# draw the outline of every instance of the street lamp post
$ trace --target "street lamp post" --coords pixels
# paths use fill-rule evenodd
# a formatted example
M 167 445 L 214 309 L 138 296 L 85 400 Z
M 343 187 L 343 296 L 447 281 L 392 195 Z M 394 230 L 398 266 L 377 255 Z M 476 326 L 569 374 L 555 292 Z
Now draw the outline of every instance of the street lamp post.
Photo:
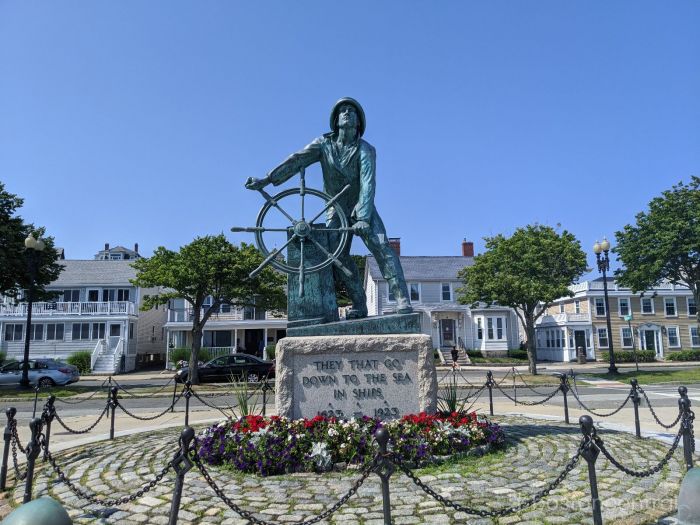
M 611 324 L 606 272 L 609 271 L 609 258 L 610 242 L 604 237 L 602 244 L 597 241 L 594 245 L 593 250 L 596 255 L 598 270 L 603 276 L 604 299 L 605 305 L 607 331 L 609 351 L 609 374 L 619 374 L 618 370 L 615 364 L 614 350 L 613 345 Z
M 28 375 L 29 369 L 29 357 L 31 332 L 32 308 L 35 284 L 37 275 L 40 252 L 44 251 L 45 245 L 43 240 L 35 238 L 33 234 L 29 234 L 25 241 L 26 254 L 30 280 L 27 292 L 27 316 L 25 332 L 24 351 L 24 357 L 20 382 L 20 386 L 24 388 L 29 388 L 29 379 Z

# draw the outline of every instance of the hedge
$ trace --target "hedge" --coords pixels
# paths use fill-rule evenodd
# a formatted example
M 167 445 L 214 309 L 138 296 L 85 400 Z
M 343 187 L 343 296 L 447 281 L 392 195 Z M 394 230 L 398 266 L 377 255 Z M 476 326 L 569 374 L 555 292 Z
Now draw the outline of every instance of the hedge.
M 91 361 L 92 351 L 88 350 L 82 350 L 74 353 L 67 358 L 66 362 L 71 365 L 76 366 L 81 374 L 86 374 L 91 372 Z
M 635 352 L 631 351 L 614 351 L 615 361 L 619 363 L 631 363 L 635 362 Z M 637 362 L 654 362 L 656 359 L 656 354 L 654 350 L 636 350 Z M 602 352 L 602 361 L 609 361 L 609 352 Z
M 668 353 L 666 356 L 667 359 L 673 361 L 700 361 L 700 350 L 682 350 Z
M 176 365 L 179 361 L 185 361 L 189 363 L 192 351 L 191 348 L 175 348 L 170 351 L 170 361 Z M 209 353 L 206 348 L 200 348 L 198 355 L 198 360 L 204 362 L 211 360 L 210 353 Z

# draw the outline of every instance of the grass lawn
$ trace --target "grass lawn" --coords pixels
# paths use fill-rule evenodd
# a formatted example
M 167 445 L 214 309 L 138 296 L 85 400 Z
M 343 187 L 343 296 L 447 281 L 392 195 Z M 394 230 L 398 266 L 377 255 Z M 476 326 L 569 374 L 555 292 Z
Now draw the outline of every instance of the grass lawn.
M 672 382 L 683 383 L 691 383 L 695 382 L 700 383 L 700 367 L 686 369 L 676 370 L 642 371 L 637 372 L 634 370 L 629 371 L 627 370 L 617 375 L 603 374 L 585 374 L 578 377 L 584 380 L 588 377 L 599 379 L 614 380 L 630 384 L 630 379 L 637 378 L 640 385 Z

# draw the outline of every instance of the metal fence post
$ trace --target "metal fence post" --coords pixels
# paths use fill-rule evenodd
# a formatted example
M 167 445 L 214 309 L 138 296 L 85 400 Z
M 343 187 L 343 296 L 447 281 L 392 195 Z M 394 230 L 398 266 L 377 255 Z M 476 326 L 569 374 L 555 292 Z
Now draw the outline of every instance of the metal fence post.
M 597 478 L 595 468 L 595 463 L 599 455 L 600 451 L 596 444 L 594 443 L 595 431 L 592 418 L 588 415 L 584 415 L 579 418 L 580 427 L 586 443 L 581 453 L 588 465 L 589 479 L 591 496 L 593 519 L 594 525 L 603 525 L 602 519 L 601 504 L 598 493 Z
M 110 396 L 108 404 L 111 409 L 110 435 L 110 440 L 114 440 L 115 426 L 115 417 L 116 409 L 118 405 L 118 387 L 110 387 Z M 111 381 L 111 375 L 110 378 Z
M 568 403 L 567 394 L 570 388 L 568 382 L 567 375 L 564 373 L 560 375 L 560 389 L 563 395 L 564 411 L 565 419 L 565 423 L 568 424 L 570 423 L 569 418 Z
M 33 409 L 32 418 L 36 417 L 36 411 L 38 399 L 38 394 L 40 390 L 40 388 L 38 384 L 34 387 L 35 396 L 33 405 Z
M 383 427 L 376 431 L 375 438 L 380 448 L 378 462 L 375 471 L 381 479 L 383 502 L 384 525 L 392 525 L 391 512 L 389 478 L 393 474 L 395 467 L 387 450 L 389 439 L 389 432 Z
M 679 407 L 682 414 L 681 419 L 681 423 L 683 434 L 683 438 L 684 460 L 687 470 L 693 469 L 693 459 L 694 439 L 693 424 L 694 414 L 690 411 L 691 401 L 687 396 L 679 399 Z
M 262 403 L 262 416 L 265 417 L 266 415 L 267 393 L 268 389 L 270 389 L 267 377 L 266 377 L 263 384 L 262 389 L 262 396 L 263 394 Z
M 43 457 L 45 461 L 48 456 L 48 451 L 50 439 L 51 430 L 51 426 L 52 422 L 55 417 L 56 413 L 56 409 L 54 405 L 56 397 L 52 393 L 47 401 L 44 407 L 41 418 L 44 422 L 45 426 L 45 436 L 44 455 Z
M 514 404 L 517 405 L 517 398 L 516 379 L 516 371 L 515 367 L 512 367 L 513 381 L 513 394 Z
M 190 399 L 192 395 L 192 383 L 188 380 L 185 384 L 185 391 L 184 395 L 186 403 L 185 404 L 185 426 L 188 426 L 189 422 L 189 413 Z
M 5 490 L 6 488 L 7 471 L 8 467 L 9 454 L 13 433 L 13 428 L 16 423 L 15 418 L 17 410 L 13 407 L 6 408 L 7 424 L 4 431 L 4 447 L 3 451 L 2 464 L 0 468 L 0 490 Z
M 42 418 L 35 418 L 30 422 L 31 438 L 26 448 L 27 462 L 27 470 L 23 503 L 28 503 L 32 498 L 32 489 L 34 473 L 35 462 L 41 451 L 41 446 L 38 439 L 42 429 Z
M 493 386 L 493 375 L 491 371 L 487 371 L 487 377 L 486 386 L 488 387 L 489 393 L 489 399 L 490 415 L 492 416 L 494 415 L 493 404 L 493 394 L 492 390 Z
M 637 438 L 641 438 L 640 422 L 639 417 L 639 405 L 641 401 L 638 391 L 638 381 L 635 377 L 631 381 L 631 389 L 629 397 L 630 397 L 633 403 L 635 424 L 635 430 Z
M 188 426 L 181 432 L 180 443 L 180 450 L 177 456 L 173 459 L 172 466 L 176 473 L 175 485 L 173 495 L 168 525 L 176 525 L 177 522 L 183 487 L 185 474 L 192 468 L 193 464 L 189 457 L 190 446 L 195 435 L 194 429 Z
M 171 413 L 174 413 L 175 399 L 176 399 L 177 391 L 178 384 L 176 380 L 177 375 L 173 378 L 174 383 L 174 387 L 172 400 Z

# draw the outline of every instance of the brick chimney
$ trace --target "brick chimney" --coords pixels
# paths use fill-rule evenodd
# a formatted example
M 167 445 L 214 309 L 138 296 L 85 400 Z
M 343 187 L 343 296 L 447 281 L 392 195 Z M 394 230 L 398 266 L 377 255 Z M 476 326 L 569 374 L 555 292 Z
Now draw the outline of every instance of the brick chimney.
M 465 237 L 462 242 L 462 256 L 467 257 L 473 257 L 474 255 L 474 243 L 472 242 L 468 242 Z
M 135 251 L 138 255 L 139 249 L 139 247 L 138 243 L 135 243 L 134 246 L 134 253 Z
M 400 238 L 389 238 L 388 241 L 389 245 L 393 248 L 397 255 L 400 256 L 401 254 L 401 247 Z
M 109 243 L 105 243 L 104 247 L 104 251 L 109 251 Z

